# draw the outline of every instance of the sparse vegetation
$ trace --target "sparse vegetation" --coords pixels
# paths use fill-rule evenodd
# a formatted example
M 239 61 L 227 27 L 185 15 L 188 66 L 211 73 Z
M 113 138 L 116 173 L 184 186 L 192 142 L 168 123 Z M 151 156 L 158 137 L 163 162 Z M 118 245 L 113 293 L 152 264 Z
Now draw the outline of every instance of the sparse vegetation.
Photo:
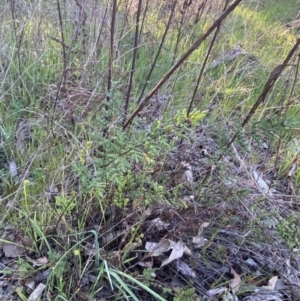
M 266 289 L 279 300 L 299 300 L 299 196 L 300 190 L 299 155 L 300 151 L 299 130 L 300 111 L 299 100 L 299 33 L 294 21 L 300 8 L 299 0 L 258 1 L 249 3 L 244 1 L 156 1 L 98 1 L 86 0 L 64 1 L 0 1 L 1 38 L 0 45 L 0 230 L 0 273 L 3 277 L 0 292 L 0 300 L 137 300 L 261 300 L 260 291 Z M 275 287 L 278 276 L 285 284 Z

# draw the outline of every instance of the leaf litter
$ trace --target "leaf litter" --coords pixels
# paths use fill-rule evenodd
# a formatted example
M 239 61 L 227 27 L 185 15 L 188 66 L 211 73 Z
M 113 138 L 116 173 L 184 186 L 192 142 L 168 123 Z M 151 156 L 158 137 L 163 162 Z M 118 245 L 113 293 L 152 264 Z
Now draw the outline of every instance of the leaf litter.
M 180 197 L 184 206 L 173 205 L 165 205 L 159 202 L 144 209 L 140 205 L 129 214 L 124 215 L 115 208 L 110 210 L 111 214 L 108 219 L 112 225 L 117 222 L 121 226 L 108 228 L 99 228 L 102 243 L 106 247 L 99 250 L 104 259 L 113 265 L 119 265 L 128 259 L 137 258 L 126 264 L 126 268 L 139 273 L 147 269 L 153 269 L 151 276 L 153 282 L 163 276 L 166 283 L 176 283 L 183 287 L 192 281 L 198 295 L 210 298 L 219 297 L 223 300 L 236 300 L 255 301 L 272 300 L 283 301 L 282 293 L 276 290 L 277 276 L 271 274 L 276 272 L 283 275 L 283 288 L 293 293 L 294 287 L 288 281 L 297 281 L 297 268 L 287 260 L 295 256 L 279 243 L 274 245 L 258 242 L 249 226 L 257 219 L 262 224 L 275 218 L 270 215 L 260 220 L 260 214 L 265 214 L 265 203 L 256 203 L 257 209 L 254 213 L 250 209 L 255 203 L 255 196 L 258 192 L 265 197 L 267 202 L 275 203 L 279 198 L 284 202 L 279 192 L 274 189 L 270 195 L 270 185 L 262 172 L 257 171 L 253 172 L 236 167 L 235 159 L 226 158 L 226 169 L 234 181 L 219 181 L 219 170 L 217 164 L 212 164 L 207 156 L 195 151 L 195 145 L 184 144 L 183 148 L 177 153 L 170 154 L 169 162 L 178 162 L 175 167 L 174 186 L 180 186 Z M 14 242 L 15 238 L 3 235 L 2 247 L 4 258 L 15 258 L 22 257 L 36 269 L 42 268 L 42 271 L 36 271 L 35 282 L 43 284 L 51 276 L 48 268 L 49 260 L 46 256 L 30 259 L 28 249 L 22 244 Z M 209 181 L 209 185 L 203 184 L 202 195 L 214 195 L 211 190 L 225 189 L 226 203 L 223 198 L 216 195 L 211 203 L 195 194 L 194 190 L 206 177 Z M 129 230 L 133 224 L 138 224 L 145 238 L 130 242 L 131 233 Z M 85 273 L 82 278 L 82 285 L 87 288 L 95 282 L 96 275 Z M 272 237 L 280 218 L 270 227 L 264 227 L 264 235 Z M 98 252 L 91 244 L 84 253 L 89 258 L 94 258 Z M 200 142 L 213 147 L 206 147 L 212 155 L 217 149 L 213 144 L 213 139 Z M 165 165 L 164 173 L 171 175 L 174 170 L 173 166 Z M 247 181 L 247 194 L 240 194 L 240 201 L 237 197 Z M 221 281 L 219 288 L 214 288 L 215 281 Z M 65 236 L 69 231 L 69 227 L 62 232 Z M 99 296 L 105 296 L 105 288 Z M 290 209 L 284 207 L 285 213 Z M 168 276 L 164 273 L 168 268 Z M 296 264 L 300 266 L 300 259 Z M 42 284 L 39 289 L 44 289 Z

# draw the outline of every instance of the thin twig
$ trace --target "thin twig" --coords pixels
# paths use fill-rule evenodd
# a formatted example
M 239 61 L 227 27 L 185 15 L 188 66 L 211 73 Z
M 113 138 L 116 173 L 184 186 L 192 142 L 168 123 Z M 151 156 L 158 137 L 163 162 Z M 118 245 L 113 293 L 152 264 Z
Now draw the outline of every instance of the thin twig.
M 59 94 L 61 91 L 62 87 L 66 87 L 67 71 L 68 60 L 67 58 L 66 45 L 64 37 L 64 32 L 62 15 L 61 13 L 60 0 L 56 0 L 57 5 L 58 15 L 60 26 L 61 42 L 63 57 L 63 69 L 61 77 L 56 94 L 56 96 L 54 102 L 53 110 L 51 120 L 51 124 L 50 126 L 53 137 L 55 137 L 55 134 L 53 130 L 53 120 L 57 105 L 58 101 Z
M 267 81 L 262 92 L 246 117 L 243 121 L 241 127 L 244 128 L 244 127 L 255 113 L 259 105 L 264 102 L 265 99 L 267 95 L 285 68 L 295 52 L 296 52 L 300 43 L 300 39 L 298 39 L 295 44 L 294 46 L 289 53 L 283 63 L 275 67 L 273 71 L 271 73 L 268 80 Z M 232 138 L 227 144 L 227 148 L 229 148 L 236 138 L 238 133 L 236 132 Z M 222 157 L 220 156 L 219 160 Z
M 165 29 L 163 36 L 160 42 L 159 48 L 153 61 L 151 65 L 151 67 L 146 79 L 138 100 L 138 103 L 140 103 L 143 96 L 149 80 L 155 67 L 160 54 L 164 44 L 166 37 L 167 34 L 171 25 L 171 22 L 174 14 L 175 8 L 177 4 L 177 0 L 174 0 L 172 6 L 171 11 L 168 22 Z
M 214 35 L 211 42 L 207 53 L 203 63 L 202 66 L 201 70 L 200 70 L 196 85 L 194 89 L 193 93 L 188 109 L 187 114 L 187 116 L 188 118 L 192 109 L 192 105 L 193 105 L 196 94 L 199 88 L 200 82 L 202 78 L 209 56 L 212 50 L 213 46 L 220 31 L 221 25 L 221 23 L 219 23 L 217 27 Z M 228 5 L 229 0 L 227 0 L 224 7 L 223 11 L 225 11 Z
M 111 92 L 112 80 L 113 65 L 114 53 L 114 44 L 115 26 L 116 19 L 117 5 L 117 0 L 113 0 L 112 17 L 111 21 L 110 36 L 110 49 L 109 60 L 108 73 L 107 92 L 109 93 Z M 109 98 L 111 97 L 107 96 L 107 100 L 111 99 Z
M 132 63 L 129 77 L 129 81 L 127 94 L 125 102 L 124 115 L 124 124 L 125 122 L 127 117 L 128 111 L 129 101 L 132 85 L 133 77 L 135 69 L 136 58 L 138 49 L 139 31 L 139 27 L 140 17 L 142 5 L 142 0 L 139 0 L 138 4 L 138 8 L 136 17 L 135 32 L 134 42 L 132 58 Z
M 232 3 L 224 13 L 215 21 L 201 37 L 197 40 L 194 43 L 189 49 L 178 61 L 163 77 L 149 93 L 133 113 L 124 125 L 122 130 L 124 130 L 131 124 L 133 120 L 137 115 L 145 106 L 149 101 L 151 98 L 157 91 L 184 62 L 206 39 L 218 26 L 238 5 L 242 0 L 237 0 Z
M 67 48 L 65 49 L 69 49 L 69 46 L 66 44 L 65 44 L 59 39 L 55 37 L 47 35 L 47 37 L 56 42 L 60 44 L 61 46 Z

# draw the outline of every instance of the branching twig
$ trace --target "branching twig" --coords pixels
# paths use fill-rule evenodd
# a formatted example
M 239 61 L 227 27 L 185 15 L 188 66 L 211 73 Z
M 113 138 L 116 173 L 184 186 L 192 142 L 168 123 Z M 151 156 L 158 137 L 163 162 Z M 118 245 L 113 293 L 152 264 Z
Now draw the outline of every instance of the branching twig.
M 148 94 L 138 107 L 133 113 L 124 125 L 123 128 L 124 130 L 131 124 L 133 120 L 149 101 L 151 98 L 156 92 L 184 62 L 206 39 L 219 25 L 238 5 L 242 0 L 237 0 L 232 3 L 224 13 L 215 21 L 201 37 L 197 40 L 195 42 L 190 48 L 166 74 L 163 77 L 156 85 Z
M 64 33 L 62 15 L 61 13 L 60 0 L 56 0 L 57 6 L 58 14 L 60 26 L 61 41 L 63 57 L 63 69 L 61 77 L 56 94 L 55 100 L 54 101 L 53 112 L 53 116 L 56 110 L 59 94 L 62 88 L 66 86 L 67 72 L 68 59 L 67 58 L 66 45 L 64 37 Z M 51 119 L 51 126 L 50 126 L 52 133 L 53 137 L 55 137 L 55 135 L 53 129 L 53 117 Z
M 295 52 L 296 52 L 300 43 L 300 39 L 298 39 L 295 44 L 294 46 L 289 53 L 283 63 L 275 67 L 273 71 L 271 73 L 268 80 L 267 81 L 261 94 L 255 103 L 246 117 L 243 121 L 241 126 L 242 128 L 248 123 L 251 118 L 255 113 L 258 107 L 265 99 L 267 95 L 285 68 Z M 227 148 L 231 147 L 230 146 L 235 140 L 237 136 L 237 133 L 235 133 L 231 140 L 227 143 Z
M 196 85 L 194 89 L 192 97 L 187 111 L 187 117 L 189 117 L 196 94 L 198 90 L 204 71 L 206 65 L 210 54 L 217 37 L 220 31 L 221 24 L 220 22 L 216 29 L 215 33 L 211 42 L 207 53 L 203 63 L 202 66 L 201 70 L 200 70 Z M 223 12 L 224 11 L 225 11 L 228 5 L 229 0 L 226 0 L 226 1 Z
M 19 33 L 19 38 L 18 40 L 18 35 L 16 23 L 18 23 L 16 17 L 15 0 L 11 0 L 10 2 L 11 6 L 11 10 L 13 23 L 13 27 L 14 31 L 15 39 L 17 45 L 16 49 L 17 55 L 18 64 L 18 68 L 20 83 L 20 89 L 24 88 L 23 87 L 23 82 L 21 74 L 22 74 L 21 61 L 21 48 L 24 36 L 25 28 L 25 26 L 23 26 L 20 35 Z
M 64 33 L 63 22 L 62 17 L 60 4 L 60 0 L 57 0 L 56 2 L 57 4 L 58 14 L 60 26 L 61 41 L 63 56 L 63 69 L 62 78 L 60 84 L 59 91 L 62 85 L 63 87 L 66 83 L 66 71 L 68 62 L 67 58 L 67 54 L 65 45 L 66 45 L 64 37 Z
M 113 0 L 112 17 L 111 21 L 110 36 L 110 51 L 109 58 L 108 75 L 107 92 L 110 93 L 112 84 L 112 75 L 113 67 L 114 49 L 114 44 L 115 26 L 116 17 L 117 5 L 117 0 Z M 107 96 L 107 100 L 111 99 L 109 98 L 111 97 Z
M 177 4 L 177 0 L 174 0 L 172 6 L 171 11 L 168 22 L 165 29 L 163 36 L 160 42 L 159 48 L 155 57 L 151 65 L 151 67 L 146 79 L 138 100 L 138 102 L 139 104 L 143 96 L 149 80 L 155 67 L 165 41 L 166 37 L 167 34 L 171 25 L 171 22 L 174 14 L 175 8 Z
M 69 46 L 61 41 L 61 40 L 55 37 L 47 35 L 47 37 L 54 41 L 58 43 L 63 47 L 67 49 L 69 49 Z
M 133 77 L 135 69 L 136 57 L 138 48 L 139 32 L 139 27 L 140 17 L 142 5 L 142 0 L 139 0 L 138 5 L 137 15 L 136 16 L 135 33 L 133 49 L 132 62 L 129 78 L 128 90 L 127 92 L 124 110 L 124 124 L 125 122 L 127 117 L 128 111 L 129 101 L 132 85 Z

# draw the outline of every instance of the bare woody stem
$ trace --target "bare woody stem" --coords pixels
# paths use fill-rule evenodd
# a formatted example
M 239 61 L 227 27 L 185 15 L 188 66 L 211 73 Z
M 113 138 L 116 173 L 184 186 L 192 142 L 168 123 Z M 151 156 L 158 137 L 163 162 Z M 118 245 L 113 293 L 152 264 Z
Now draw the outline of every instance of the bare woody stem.
M 147 95 L 137 108 L 129 118 L 125 124 L 124 123 L 123 130 L 125 130 L 131 124 L 133 120 L 137 115 L 142 110 L 152 97 L 157 91 L 170 77 L 182 64 L 206 39 L 221 23 L 238 5 L 242 0 L 235 0 L 228 8 L 209 28 L 200 38 L 195 41 L 195 42 L 190 48 L 166 74 L 163 77 L 156 85 Z
M 294 46 L 288 54 L 283 63 L 275 67 L 273 71 L 271 73 L 268 80 L 267 81 L 262 92 L 256 101 L 247 115 L 243 121 L 241 126 L 242 128 L 248 123 L 251 118 L 255 113 L 260 104 L 263 103 L 267 95 L 285 68 L 295 52 L 296 52 L 300 43 L 300 39 L 298 39 L 295 44 Z M 227 147 L 228 149 L 235 140 L 237 136 L 237 133 L 235 133 L 231 140 L 227 143 Z

